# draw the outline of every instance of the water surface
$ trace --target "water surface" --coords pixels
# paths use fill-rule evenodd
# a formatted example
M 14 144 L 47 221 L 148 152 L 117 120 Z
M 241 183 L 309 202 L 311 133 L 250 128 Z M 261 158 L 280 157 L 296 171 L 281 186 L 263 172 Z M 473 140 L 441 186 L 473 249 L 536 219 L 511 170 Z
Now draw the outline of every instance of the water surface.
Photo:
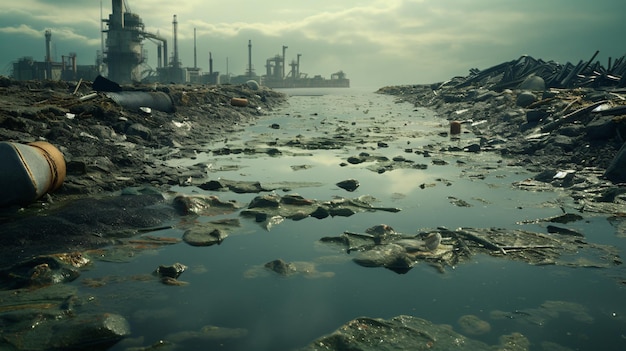
M 448 267 L 443 274 L 423 262 L 403 275 L 381 268 L 366 268 L 356 265 L 342 248 L 320 244 L 320 237 L 340 235 L 344 231 L 363 232 L 370 227 L 384 222 L 403 234 L 417 234 L 421 228 L 494 227 L 546 232 L 544 224 L 518 224 L 528 220 L 559 215 L 572 201 L 562 192 L 528 192 L 511 185 L 532 175 L 493 154 L 438 151 L 451 145 L 466 146 L 479 139 L 465 132 L 458 141 L 439 134 L 449 128 L 446 121 L 427 110 L 396 102 L 393 97 L 349 89 L 328 90 L 290 91 L 289 105 L 214 144 L 198 146 L 198 157 L 192 160 L 175 160 L 172 164 L 206 164 L 208 179 L 259 181 L 264 184 L 304 184 L 308 186 L 276 190 L 278 194 L 297 193 L 310 199 L 329 200 L 335 197 L 374 196 L 377 206 L 402 208 L 401 213 L 367 212 L 347 217 L 285 221 L 267 231 L 252 220 L 241 217 L 242 226 L 219 246 L 193 247 L 182 243 L 143 253 L 127 264 L 98 262 L 96 268 L 83 274 L 76 284 L 88 294 L 95 296 L 104 311 L 120 313 L 129 319 L 134 336 L 111 349 L 118 351 L 130 346 L 148 346 L 176 332 L 197 331 L 207 325 L 248 330 L 245 338 L 217 340 L 214 346 L 226 350 L 293 350 L 359 316 L 386 318 L 406 314 L 449 325 L 459 332 L 458 318 L 472 313 L 491 324 L 491 332 L 472 337 L 496 345 L 500 336 L 518 331 L 530 339 L 532 350 L 550 349 L 546 343 L 555 343 L 573 350 L 621 350 L 626 348 L 626 310 L 622 267 L 599 269 L 531 265 L 483 255 L 455 267 Z M 217 156 L 210 151 L 225 147 L 266 147 L 274 141 L 330 136 L 357 130 L 387 141 L 386 148 L 365 139 L 363 143 L 330 150 L 313 150 L 278 146 L 283 156 L 236 154 Z M 617 246 L 623 256 L 625 242 L 602 215 L 567 225 L 583 233 L 589 241 Z M 347 158 L 363 152 L 391 157 L 401 156 L 428 167 L 424 169 L 397 169 L 381 173 L 369 169 L 371 163 L 345 165 Z M 276 259 L 314 262 L 319 272 L 331 272 L 315 280 L 304 276 L 282 277 L 257 268 Z M 150 272 L 160 265 L 180 262 L 190 267 L 179 279 L 189 282 L 188 286 L 174 287 L 132 278 Z M 190 194 L 212 194 L 224 199 L 248 203 L 255 195 L 205 191 L 195 187 L 179 187 L 174 190 Z M 98 289 L 84 286 L 80 280 L 114 275 L 120 278 Z M 352 194 L 336 186 L 337 181 L 356 178 L 361 186 Z M 151 233 L 160 236 L 181 237 L 183 229 L 177 228 Z M 205 340 L 183 344 L 188 349 L 209 349 L 210 342 Z M 470 207 L 456 206 L 451 199 L 463 199 Z M 447 164 L 433 165 L 433 159 L 443 160 Z M 239 217 L 237 213 L 219 218 Z M 204 222 L 215 218 L 198 218 Z

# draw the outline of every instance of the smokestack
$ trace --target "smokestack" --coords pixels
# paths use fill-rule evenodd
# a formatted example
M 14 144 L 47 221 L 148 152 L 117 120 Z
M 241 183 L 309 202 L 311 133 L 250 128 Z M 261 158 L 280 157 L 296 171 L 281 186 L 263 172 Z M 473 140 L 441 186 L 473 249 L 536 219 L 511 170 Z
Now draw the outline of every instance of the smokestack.
M 177 15 L 173 15 L 173 32 L 174 50 L 173 63 L 173 67 L 178 68 L 179 68 L 180 64 L 178 55 L 177 34 L 177 26 L 178 24 L 177 19 Z
M 197 69 L 197 55 L 196 38 L 196 28 L 194 28 L 194 69 Z
M 252 77 L 252 49 L 251 40 L 249 40 L 248 49 L 248 76 L 251 77 Z
M 163 65 L 164 67 L 168 67 L 168 52 L 167 41 L 164 40 L 163 43 Z
M 45 40 L 46 46 L 45 44 L 46 54 L 45 61 L 48 62 L 52 62 L 51 53 L 51 30 L 46 30 L 45 33 Z
M 212 75 L 213 73 L 213 61 L 211 52 L 209 52 L 209 74 Z
M 295 76 L 296 78 L 300 78 L 300 60 L 301 54 L 297 54 L 297 63 Z
M 159 68 L 163 67 L 162 64 L 162 44 L 158 44 L 157 47 L 157 67 Z
M 109 28 L 114 30 L 118 30 L 124 28 L 124 15 L 123 17 L 124 9 L 123 0 L 112 0 L 112 13 L 109 24 Z
M 285 75 L 285 57 L 287 46 L 282 46 L 282 50 L 283 54 L 282 59 L 282 77 L 280 77 L 284 79 Z
M 46 77 L 47 79 L 51 79 L 52 75 L 52 66 L 51 61 L 52 63 L 51 52 L 51 30 L 46 30 L 45 33 L 45 44 L 46 44 L 45 48 L 46 52 L 45 63 Z

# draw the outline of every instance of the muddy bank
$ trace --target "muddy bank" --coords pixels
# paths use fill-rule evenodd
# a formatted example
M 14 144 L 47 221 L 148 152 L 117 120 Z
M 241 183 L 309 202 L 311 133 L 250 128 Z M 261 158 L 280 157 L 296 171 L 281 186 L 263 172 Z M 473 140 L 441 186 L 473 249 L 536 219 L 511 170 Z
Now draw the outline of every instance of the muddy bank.
M 138 108 L 131 103 L 120 104 L 116 93 L 95 92 L 90 82 L 75 83 L 65 82 L 14 81 L 0 76 L 0 140 L 25 143 L 41 140 L 47 141 L 56 146 L 64 154 L 67 164 L 67 177 L 62 187 L 52 195 L 52 199 L 73 194 L 94 194 L 122 189 L 129 186 L 149 184 L 156 187 L 166 187 L 183 183 L 190 175 L 191 170 L 169 167 L 164 161 L 171 158 L 192 157 L 198 146 L 214 141 L 224 139 L 228 133 L 237 130 L 285 101 L 285 96 L 269 89 L 252 90 L 245 86 L 174 86 L 135 86 L 123 87 L 124 92 L 140 92 L 163 95 L 171 100 L 171 109 L 155 108 Z M 245 99 L 245 106 L 233 106 L 232 99 Z

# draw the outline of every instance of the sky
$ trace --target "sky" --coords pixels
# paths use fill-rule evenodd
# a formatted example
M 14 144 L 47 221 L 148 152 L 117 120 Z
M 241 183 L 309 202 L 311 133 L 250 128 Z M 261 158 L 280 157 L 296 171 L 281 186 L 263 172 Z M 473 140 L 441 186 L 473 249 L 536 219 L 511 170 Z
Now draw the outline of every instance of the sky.
M 184 67 L 194 67 L 194 28 L 196 33 L 197 66 L 205 73 L 209 68 L 209 51 L 213 57 L 213 69 L 221 73 L 244 74 L 248 63 L 248 40 L 252 41 L 252 65 L 257 74 L 264 75 L 266 59 L 282 54 L 282 46 L 287 46 L 286 61 L 291 62 L 300 53 L 300 72 L 330 78 L 331 74 L 341 70 L 351 79 L 351 86 L 376 88 L 391 85 L 418 84 L 441 82 L 455 76 L 466 76 L 472 68 L 483 69 L 527 55 L 540 59 L 562 63 L 589 60 L 598 49 L 598 59 L 605 67 L 609 59 L 626 55 L 626 0 L 314 0 L 231 0 L 227 2 L 214 0 L 125 0 L 129 11 L 141 16 L 146 31 L 167 38 L 171 57 L 173 48 L 173 16 L 177 15 L 179 58 Z M 31 57 L 37 61 L 43 61 L 45 56 L 45 30 L 52 30 L 52 60 L 61 62 L 61 56 L 76 53 L 78 65 L 93 65 L 101 45 L 101 18 L 107 18 L 111 11 L 111 0 L 20 0 L 1 2 L 0 7 L 0 75 L 11 75 L 12 63 L 23 57 Z M 147 53 L 147 66 L 157 67 L 157 45 L 145 40 L 144 47 Z

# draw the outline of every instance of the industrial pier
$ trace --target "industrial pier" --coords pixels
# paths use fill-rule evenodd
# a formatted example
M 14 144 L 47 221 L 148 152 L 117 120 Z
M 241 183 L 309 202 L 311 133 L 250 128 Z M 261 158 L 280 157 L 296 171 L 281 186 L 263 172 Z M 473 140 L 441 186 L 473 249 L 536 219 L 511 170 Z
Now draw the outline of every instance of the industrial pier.
M 248 64 L 244 74 L 235 76 L 229 74 L 221 75 L 213 70 L 213 53 L 209 53 L 209 72 L 205 73 L 197 66 L 196 33 L 194 28 L 194 67 L 185 67 L 181 64 L 177 39 L 178 25 L 177 16 L 173 14 L 172 29 L 173 46 L 171 56 L 168 55 L 168 41 L 161 35 L 147 32 L 140 16 L 130 11 L 126 0 L 111 0 L 112 11 L 108 18 L 101 18 L 102 48 L 98 53 L 95 65 L 78 65 L 76 53 L 62 56 L 62 62 L 53 62 L 50 47 L 53 33 L 49 30 L 45 31 L 46 54 L 43 62 L 37 62 L 31 57 L 24 57 L 13 63 L 12 77 L 19 80 L 84 80 L 93 81 L 99 74 L 120 84 L 137 83 L 164 83 L 223 84 L 241 84 L 253 80 L 262 85 L 272 88 L 281 88 L 350 87 L 350 81 L 343 71 L 334 72 L 329 80 L 319 75 L 311 77 L 300 71 L 300 53 L 289 65 L 290 71 L 286 72 L 285 55 L 287 46 L 282 46 L 282 54 L 267 59 L 265 66 L 266 70 L 265 75 L 259 76 L 254 71 L 252 63 L 252 41 L 248 40 Z M 156 44 L 157 60 L 157 69 L 147 66 L 145 40 Z

